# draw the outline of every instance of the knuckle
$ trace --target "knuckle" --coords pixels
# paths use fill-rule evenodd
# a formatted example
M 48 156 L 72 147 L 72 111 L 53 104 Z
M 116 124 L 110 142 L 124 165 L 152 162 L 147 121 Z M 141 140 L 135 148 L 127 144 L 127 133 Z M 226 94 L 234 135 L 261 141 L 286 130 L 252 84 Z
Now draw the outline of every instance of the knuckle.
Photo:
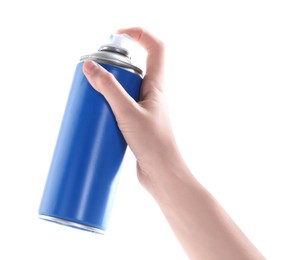
M 165 48 L 165 43 L 161 40 L 160 39 L 157 41 L 157 45 L 160 50 L 164 50 Z
M 164 54 L 165 52 L 165 43 L 163 41 L 159 40 L 157 44 L 158 49 L 161 54 Z
M 141 27 L 135 27 L 135 29 L 137 33 L 137 41 L 139 42 L 143 37 L 145 33 L 145 29 Z
M 100 82 L 98 82 L 101 87 L 102 89 L 102 87 L 106 87 L 107 88 L 115 85 L 116 84 L 116 80 L 113 74 L 110 73 L 106 71 L 104 71 L 98 75 L 98 81 Z
M 100 75 L 100 79 L 102 82 L 103 83 L 107 84 L 111 84 L 115 82 L 115 77 L 113 76 L 114 75 L 106 71 L 103 71 Z
M 160 55 L 164 55 L 165 53 L 165 46 L 164 42 L 158 39 L 155 41 L 155 47 L 154 45 L 153 52 L 154 52 Z

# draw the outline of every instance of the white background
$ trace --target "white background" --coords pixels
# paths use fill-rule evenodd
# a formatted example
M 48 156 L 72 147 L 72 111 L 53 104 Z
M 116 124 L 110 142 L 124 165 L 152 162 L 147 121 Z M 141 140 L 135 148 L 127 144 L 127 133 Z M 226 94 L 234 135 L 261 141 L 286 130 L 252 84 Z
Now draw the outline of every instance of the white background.
M 291 178 L 291 124 L 290 120 L 291 108 L 291 17 L 290 1 L 260 1 L 256 0 L 234 1 L 117 1 L 62 1 L 2 0 L 0 4 L 0 196 L 0 232 L 1 242 L 0 259 L 187 259 L 154 201 L 139 184 L 136 178 L 134 157 L 128 152 L 122 169 L 122 173 L 108 234 L 101 236 L 42 221 L 37 218 L 38 209 L 74 70 L 80 56 L 94 51 L 118 28 L 133 26 L 143 26 L 163 40 L 167 47 L 167 93 L 173 126 L 182 154 L 195 176 L 217 199 L 247 235 L 268 259 L 291 259 L 290 245 L 291 237 Z

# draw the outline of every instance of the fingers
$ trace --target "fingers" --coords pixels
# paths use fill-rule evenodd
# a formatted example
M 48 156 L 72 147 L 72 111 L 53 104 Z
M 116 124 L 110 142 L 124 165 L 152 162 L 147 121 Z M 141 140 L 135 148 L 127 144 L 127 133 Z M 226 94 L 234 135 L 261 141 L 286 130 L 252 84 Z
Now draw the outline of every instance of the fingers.
M 146 74 L 147 78 L 156 82 L 160 82 L 163 80 L 164 68 L 164 44 L 150 33 L 143 29 L 138 27 L 123 29 L 118 30 L 118 33 L 123 34 L 121 33 L 127 34 L 140 44 L 148 52 L 147 61 Z M 158 84 L 158 86 L 163 84 Z
M 114 76 L 98 64 L 90 60 L 84 61 L 83 71 L 89 82 L 95 89 L 103 95 L 108 102 L 117 120 L 124 117 L 124 116 L 129 114 L 136 110 L 137 104 L 124 89 L 115 78 Z

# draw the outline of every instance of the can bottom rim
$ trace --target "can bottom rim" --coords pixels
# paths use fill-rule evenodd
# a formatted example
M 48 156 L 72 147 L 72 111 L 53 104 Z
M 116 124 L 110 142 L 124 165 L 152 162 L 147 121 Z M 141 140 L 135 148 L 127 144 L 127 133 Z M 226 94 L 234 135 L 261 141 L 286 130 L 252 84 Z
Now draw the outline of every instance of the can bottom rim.
M 63 225 L 79 229 L 87 231 L 104 235 L 105 233 L 105 231 L 91 226 L 81 224 L 76 222 L 70 221 L 63 219 L 46 215 L 44 215 L 40 214 L 39 217 L 40 219 L 52 222 Z

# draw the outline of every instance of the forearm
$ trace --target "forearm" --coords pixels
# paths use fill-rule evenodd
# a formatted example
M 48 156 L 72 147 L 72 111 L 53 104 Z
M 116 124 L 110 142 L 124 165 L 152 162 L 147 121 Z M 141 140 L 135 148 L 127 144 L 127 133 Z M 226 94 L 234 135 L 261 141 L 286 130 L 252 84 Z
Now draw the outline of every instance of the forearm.
M 219 204 L 203 186 L 194 178 L 181 157 L 176 152 L 175 158 L 163 163 L 155 168 L 159 170 L 150 181 L 146 184 L 146 187 L 156 200 L 178 239 L 190 258 L 191 259 L 221 259 L 225 260 L 242 259 L 264 259 L 264 258 L 230 218 Z

